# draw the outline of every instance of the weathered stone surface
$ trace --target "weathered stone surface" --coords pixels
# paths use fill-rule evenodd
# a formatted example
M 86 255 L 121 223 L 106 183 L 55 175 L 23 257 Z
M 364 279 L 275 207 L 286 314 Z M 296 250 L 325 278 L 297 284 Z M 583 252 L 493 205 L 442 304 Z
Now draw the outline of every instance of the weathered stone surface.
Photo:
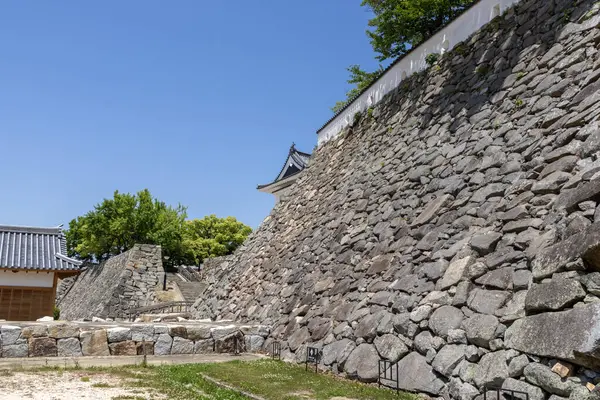
M 171 347 L 173 343 L 173 339 L 170 335 L 166 334 L 160 334 L 156 340 L 154 344 L 154 355 L 167 355 L 171 354 Z
M 239 330 L 227 336 L 225 336 L 215 340 L 215 352 L 220 353 L 225 353 L 244 352 L 246 351 L 244 347 L 245 345 L 245 341 L 243 335 Z
M 525 302 L 525 307 L 528 312 L 536 312 L 550 310 L 560 310 L 571 305 L 584 298 L 586 294 L 579 282 L 571 279 L 554 279 L 548 283 L 534 284 L 529 290 Z
M 600 304 L 596 303 L 566 311 L 546 313 L 530 316 L 515 321 L 505 334 L 507 347 L 527 353 L 545 357 L 561 359 L 592 368 L 600 367 L 600 359 L 595 358 L 593 354 L 598 354 L 598 347 L 600 343 Z
M 211 339 L 203 339 L 194 342 L 194 352 L 195 354 L 199 354 L 210 353 L 214 351 L 214 341 Z
M 51 338 L 47 337 L 40 337 L 36 338 L 29 338 L 29 357 L 46 357 L 57 356 L 57 346 L 56 339 Z
M 475 236 L 472 238 L 470 243 L 472 248 L 478 252 L 482 256 L 486 255 L 494 251 L 497 243 L 502 238 L 502 234 L 497 232 L 492 231 L 484 234 Z
M 245 343 L 246 351 L 254 353 L 260 351 L 265 341 L 265 337 L 258 335 L 245 335 Z
M 492 315 L 496 313 L 498 309 L 502 307 L 510 297 L 510 293 L 504 291 L 475 289 L 470 294 L 467 303 L 470 308 L 479 313 Z
M 427 364 L 425 357 L 424 357 L 414 351 L 400 360 L 397 365 L 400 371 L 411 371 L 411 374 L 400 374 L 399 379 L 399 386 L 401 389 L 415 392 L 423 392 L 435 395 L 439 394 L 444 386 L 444 384 L 435 374 L 431 366 Z M 419 379 L 415 379 L 414 377 L 419 377 Z
M 2 325 L 0 328 L 0 335 L 3 345 L 11 345 L 15 344 L 21 335 L 21 328 L 17 326 L 9 325 Z
M 305 342 L 310 338 L 310 334 L 307 327 L 304 327 L 294 332 L 288 339 L 288 344 L 290 348 L 290 350 L 295 351 L 301 344 Z
M 2 347 L 2 358 L 28 357 L 29 347 L 27 343 L 18 343 L 20 344 L 4 345 Z
M 464 359 L 466 346 L 464 345 L 454 345 L 450 344 L 441 348 L 435 357 L 432 363 L 433 369 L 439 373 L 447 377 L 450 377 L 452 373 L 459 363 Z
M 549 367 L 538 363 L 532 363 L 524 368 L 524 375 L 528 382 L 544 389 L 545 391 L 562 396 L 569 396 L 575 385 L 568 381 L 561 379 L 557 374 L 553 373 Z
M 198 326 L 188 326 L 187 329 L 187 338 L 194 341 L 199 340 L 207 339 L 211 338 L 211 334 L 210 327 Z
M 68 291 L 63 295 L 60 302 L 61 318 L 67 320 L 90 320 L 94 317 L 104 319 L 124 316 L 132 309 L 155 303 L 156 297 L 156 289 L 164 271 L 162 263 L 161 247 L 147 244 L 135 244 L 131 250 L 109 259 L 98 266 L 84 270 L 71 285 Z
M 355 377 L 363 381 L 368 382 L 376 381 L 378 374 L 378 368 L 379 354 L 373 345 L 369 344 L 361 344 L 352 351 L 347 360 L 344 367 L 345 372 L 351 377 Z
M 109 344 L 110 353 L 111 355 L 132 356 L 137 355 L 137 350 L 136 343 L 130 339 L 125 341 L 121 341 L 112 343 Z
M 450 263 L 441 281 L 437 285 L 439 290 L 443 290 L 457 284 L 463 276 L 466 270 L 469 266 L 474 261 L 472 257 L 469 256 L 462 259 L 457 260 Z
M 383 358 L 395 363 L 401 358 L 405 356 L 409 351 L 404 342 L 394 335 L 390 334 L 386 334 L 375 338 L 374 343 L 376 349 L 379 354 Z
M 513 280 L 514 268 L 510 267 L 506 267 L 504 268 L 500 268 L 489 272 L 477 279 L 475 282 L 480 285 L 491 288 L 495 288 L 505 290 L 513 288 Z
M 48 327 L 45 325 L 36 325 L 34 326 L 30 326 L 22 328 L 21 337 L 24 338 L 28 339 L 34 337 L 44 337 L 48 336 Z
M 173 339 L 171 350 L 171 354 L 194 354 L 194 343 L 193 341 L 176 336 Z
M 154 341 L 154 325 L 148 324 L 142 325 L 132 325 L 131 330 L 131 339 L 136 342 L 147 341 Z
M 594 268 L 600 269 L 600 256 L 598 252 L 600 251 L 600 223 L 594 223 L 588 227 L 586 231 L 569 237 L 560 242 L 540 251 L 536 256 L 532 263 L 532 271 L 534 279 L 538 279 L 550 276 L 554 273 L 563 269 L 570 262 L 582 257 Z
M 464 317 L 463 312 L 453 306 L 442 306 L 434 311 L 429 320 L 429 327 L 437 336 L 445 337 L 450 329 L 454 329 L 459 328 Z
M 110 328 L 106 330 L 109 343 L 111 343 L 131 340 L 132 336 L 131 329 L 124 327 L 116 327 L 114 328 Z
M 426 223 L 433 219 L 437 214 L 452 198 L 452 195 L 446 194 L 441 196 L 429 203 L 429 204 L 417 218 L 413 221 L 413 225 L 421 225 Z
M 82 353 L 81 344 L 78 338 L 65 338 L 63 339 L 57 339 L 56 343 L 57 345 L 57 355 L 60 357 L 78 357 L 83 355 Z
M 59 339 L 68 338 L 78 338 L 80 334 L 78 325 L 73 324 L 66 323 L 62 324 L 51 325 L 48 330 L 49 330 L 49 336 L 53 338 Z
M 530 362 L 525 354 L 524 354 L 511 359 L 508 366 L 509 370 L 509 376 L 513 378 L 519 377 L 523 374 L 523 370 Z
M 507 378 L 502 385 L 502 389 L 511 390 L 527 393 L 529 396 L 528 398 L 531 400 L 545 400 L 545 396 L 543 391 L 538 387 L 534 386 L 523 381 L 511 378 Z
M 508 367 L 506 361 L 506 351 L 499 351 L 484 354 L 475 368 L 475 373 L 473 379 L 476 385 L 481 389 L 484 385 L 493 386 L 500 386 L 508 376 Z
M 493 339 L 497 328 L 499 324 L 498 320 L 494 315 L 474 314 L 463 322 L 463 326 L 465 330 L 467 338 L 469 342 L 481 347 L 489 348 L 489 341 Z
M 106 331 L 102 329 L 98 330 L 92 331 L 82 331 L 80 334 L 82 353 L 85 356 L 105 356 L 110 355 L 109 351 L 107 335 Z

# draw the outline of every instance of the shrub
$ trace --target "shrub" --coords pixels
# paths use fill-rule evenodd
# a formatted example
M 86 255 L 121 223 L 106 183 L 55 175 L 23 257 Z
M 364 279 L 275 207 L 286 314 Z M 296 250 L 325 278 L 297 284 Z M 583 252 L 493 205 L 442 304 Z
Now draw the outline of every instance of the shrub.
M 53 311 L 53 316 L 54 320 L 59 320 L 60 316 L 60 309 L 58 307 L 54 306 Z

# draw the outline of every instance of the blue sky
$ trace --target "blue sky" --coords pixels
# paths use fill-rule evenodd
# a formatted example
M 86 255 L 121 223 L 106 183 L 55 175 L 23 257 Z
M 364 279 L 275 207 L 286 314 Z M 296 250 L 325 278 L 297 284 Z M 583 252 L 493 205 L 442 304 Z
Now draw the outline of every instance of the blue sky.
M 3 0 L 0 17 L 0 149 L 3 181 L 0 196 L 0 224 L 56 226 L 84 213 L 114 191 L 133 192 L 149 187 L 153 195 L 168 203 L 187 205 L 190 219 L 210 214 L 234 216 L 255 229 L 274 206 L 272 196 L 256 191 L 256 185 L 269 182 L 278 174 L 292 141 L 303 151 L 311 151 L 316 144 L 316 131 L 331 115 L 330 106 L 342 98 L 347 88 L 345 67 L 354 62 L 371 69 L 377 65 L 365 34 L 369 13 L 360 6 L 360 0 L 250 1 L 153 0 L 103 1 L 60 1 L 56 2 Z

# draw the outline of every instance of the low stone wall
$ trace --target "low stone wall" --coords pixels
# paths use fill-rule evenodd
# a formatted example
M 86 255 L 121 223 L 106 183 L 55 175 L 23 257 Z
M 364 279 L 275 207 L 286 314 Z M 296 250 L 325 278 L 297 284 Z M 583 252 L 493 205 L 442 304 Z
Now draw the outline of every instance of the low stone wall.
M 238 350 L 242 352 L 262 352 L 266 339 L 270 332 L 269 327 L 262 325 L 237 325 L 222 323 L 188 322 L 184 323 L 99 323 L 54 321 L 53 322 L 5 323 L 0 327 L 1 358 L 20 357 L 49 357 L 110 356 L 197 354 L 216 352 L 221 353 L 234 352 L 237 339 Z

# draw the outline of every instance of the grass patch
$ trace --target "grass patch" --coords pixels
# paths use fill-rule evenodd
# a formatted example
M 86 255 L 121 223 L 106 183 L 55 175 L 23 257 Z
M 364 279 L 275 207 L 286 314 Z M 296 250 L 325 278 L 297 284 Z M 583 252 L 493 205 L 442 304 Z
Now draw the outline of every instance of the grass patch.
M 394 391 L 375 387 L 348 380 L 329 374 L 322 373 L 316 374 L 310 371 L 305 371 L 304 367 L 283 362 L 268 360 L 249 362 L 235 361 L 226 363 L 204 364 L 193 365 L 193 368 L 209 376 L 228 384 L 270 400 L 283 400 L 308 399 L 323 400 L 338 396 L 364 400 L 386 400 L 390 399 L 413 400 L 417 397 L 407 393 L 398 394 Z
M 87 368 L 82 369 L 88 375 L 80 377 L 81 381 L 88 382 L 96 374 L 108 374 L 122 378 L 121 387 L 131 389 L 150 389 L 150 393 L 165 395 L 170 399 L 187 400 L 245 400 L 249 398 L 233 390 L 221 387 L 202 376 L 210 377 L 220 382 L 249 393 L 260 396 L 268 400 L 327 400 L 336 396 L 359 400 L 417 400 L 417 396 L 402 392 L 398 393 L 388 389 L 380 389 L 376 386 L 363 384 L 326 373 L 316 374 L 312 371 L 305 371 L 304 366 L 271 360 L 250 361 L 252 362 L 234 361 L 223 363 L 150 366 L 145 368 L 138 366 Z M 145 391 L 131 390 L 132 394 L 112 397 L 119 400 L 144 398 L 136 395 Z M 53 368 L 41 368 L 34 371 L 38 373 L 57 371 Z M 94 383 L 91 387 L 108 388 L 112 386 L 104 383 Z M 76 371 L 73 367 L 67 370 Z

